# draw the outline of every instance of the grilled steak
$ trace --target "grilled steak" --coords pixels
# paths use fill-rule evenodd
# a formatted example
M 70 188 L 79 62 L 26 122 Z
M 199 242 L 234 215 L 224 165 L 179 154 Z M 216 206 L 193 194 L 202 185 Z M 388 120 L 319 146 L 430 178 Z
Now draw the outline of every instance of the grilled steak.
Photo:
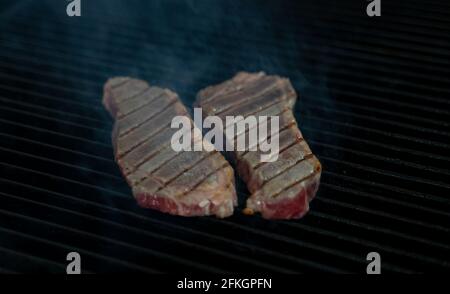
M 238 173 L 246 183 L 251 195 L 247 201 L 247 208 L 243 211 L 250 214 L 256 211 L 261 213 L 264 218 L 273 219 L 286 219 L 302 217 L 309 209 L 309 203 L 315 195 L 319 185 L 321 170 L 321 165 L 317 158 L 313 155 L 297 126 L 292 110 L 296 100 L 296 94 L 288 79 L 258 73 L 254 74 L 242 72 L 230 80 L 218 85 L 208 87 L 200 91 L 197 97 L 196 105 L 201 107 L 205 115 L 215 115 L 221 117 L 224 121 L 226 116 L 275 116 L 279 116 L 279 156 L 277 160 L 272 162 L 260 162 L 260 151 L 235 151 L 234 156 Z M 271 139 L 268 135 L 262 141 Z M 229 140 L 234 138 L 225 138 Z
M 180 101 L 177 95 L 169 90 L 156 87 L 150 87 L 145 81 L 129 78 L 119 77 L 110 79 L 104 85 L 104 92 L 103 103 L 115 120 L 112 138 L 114 148 L 115 158 L 124 176 L 131 187 L 134 195 L 140 205 L 176 215 L 189 216 L 215 215 L 222 218 L 231 215 L 236 204 L 233 169 L 218 151 L 187 151 L 175 152 L 170 145 L 172 136 L 177 130 L 170 127 L 172 118 L 179 115 L 189 116 L 186 109 Z M 192 141 L 201 140 L 200 132 L 194 132 L 190 129 Z

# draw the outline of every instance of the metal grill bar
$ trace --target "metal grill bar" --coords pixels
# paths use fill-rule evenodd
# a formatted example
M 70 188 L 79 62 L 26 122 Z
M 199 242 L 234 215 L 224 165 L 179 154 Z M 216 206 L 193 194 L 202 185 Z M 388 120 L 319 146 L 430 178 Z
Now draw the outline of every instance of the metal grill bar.
M 47 264 L 53 267 L 64 269 L 66 267 L 62 264 L 58 263 L 42 258 L 20 252 L 6 248 L 0 246 L 0 252 L 8 254 L 13 255 L 24 258 L 28 261 L 35 262 L 39 264 Z M 11 270 L 7 269 L 5 270 L 8 272 Z

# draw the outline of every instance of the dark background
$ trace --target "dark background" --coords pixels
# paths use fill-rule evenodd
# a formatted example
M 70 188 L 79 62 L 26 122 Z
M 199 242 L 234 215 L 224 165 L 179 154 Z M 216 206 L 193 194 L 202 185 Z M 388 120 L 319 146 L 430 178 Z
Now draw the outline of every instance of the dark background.
M 375 251 L 381 254 L 382 273 L 407 272 L 440 272 L 449 270 L 450 198 L 449 170 L 450 65 L 450 4 L 445 1 L 382 1 L 382 16 L 370 18 L 366 14 L 367 1 L 216 1 L 105 1 L 81 0 L 82 17 L 66 16 L 67 1 L 3 1 L 0 9 L 0 272 L 65 272 L 67 252 L 80 252 L 84 272 L 321 272 L 351 272 L 365 274 L 367 253 Z M 240 208 L 228 219 L 177 217 L 139 208 L 113 159 L 110 138 L 112 121 L 101 105 L 102 87 L 107 77 L 130 75 L 176 91 L 189 107 L 197 91 L 204 87 L 230 78 L 239 70 L 266 72 L 289 77 L 300 96 L 295 108 L 297 120 L 305 137 L 323 165 L 322 184 L 307 216 L 296 221 L 271 221 L 242 215 L 241 209 L 247 194 L 245 187 L 239 182 Z

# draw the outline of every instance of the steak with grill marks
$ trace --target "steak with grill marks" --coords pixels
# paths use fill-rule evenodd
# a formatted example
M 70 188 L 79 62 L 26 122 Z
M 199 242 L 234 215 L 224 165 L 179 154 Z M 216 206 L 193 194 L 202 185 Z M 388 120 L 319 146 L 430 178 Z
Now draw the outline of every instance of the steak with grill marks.
M 288 79 L 267 75 L 263 73 L 249 73 L 241 72 L 231 79 L 218 85 L 208 87 L 200 91 L 197 97 L 196 105 L 202 107 L 204 114 L 209 116 L 213 115 L 218 116 L 224 121 L 227 116 L 241 116 L 246 117 L 250 115 L 259 116 L 278 116 L 280 122 L 278 135 L 279 143 L 279 158 L 273 162 L 260 162 L 261 151 L 248 151 L 250 146 L 244 151 L 235 151 L 234 156 L 238 173 L 246 183 L 251 195 L 247 201 L 247 208 L 243 211 L 251 214 L 259 211 L 265 219 L 280 219 L 301 218 L 309 209 L 309 203 L 315 196 L 319 185 L 321 172 L 321 164 L 311 151 L 297 126 L 292 110 L 297 97 L 296 93 Z M 262 140 L 270 140 L 270 135 Z
M 104 87 L 103 103 L 115 120 L 112 138 L 114 149 L 115 158 L 124 176 L 131 187 L 136 200 L 141 206 L 156 209 L 167 213 L 184 216 L 192 216 L 215 215 L 221 218 L 231 215 L 237 203 L 234 182 L 234 173 L 231 167 L 221 154 L 216 151 L 187 151 L 175 152 L 170 145 L 172 136 L 177 130 L 170 127 L 172 118 L 179 115 L 189 116 L 188 112 L 174 92 L 157 87 L 150 87 L 145 81 L 123 77 L 108 79 Z M 195 132 L 191 129 L 191 143 L 203 140 L 199 132 Z M 206 141 L 202 144 L 211 144 Z M 191 125 L 195 127 L 193 121 Z

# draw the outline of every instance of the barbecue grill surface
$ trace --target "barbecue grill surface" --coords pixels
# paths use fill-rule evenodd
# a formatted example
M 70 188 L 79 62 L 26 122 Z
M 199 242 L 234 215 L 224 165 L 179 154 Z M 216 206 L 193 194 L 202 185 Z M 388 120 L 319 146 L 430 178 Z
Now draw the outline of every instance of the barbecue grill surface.
M 82 17 L 66 16 L 66 1 L 2 1 L 0 17 L 0 272 L 65 272 L 67 254 L 73 250 L 81 254 L 83 272 L 352 272 L 366 274 L 367 253 L 374 251 L 382 255 L 382 273 L 438 272 L 449 270 L 450 176 L 449 161 L 450 74 L 449 5 L 446 1 L 382 1 L 382 17 L 366 16 L 366 1 L 241 1 L 82 1 Z M 138 207 L 113 158 L 111 139 L 112 121 L 101 103 L 102 87 L 107 78 L 114 76 L 133 76 L 176 91 L 187 106 L 191 106 L 199 89 L 229 79 L 239 70 L 264 72 L 289 77 L 300 96 L 295 108 L 295 115 L 305 138 L 323 165 L 321 186 L 307 216 L 297 221 L 267 221 L 258 216 L 244 216 L 239 210 L 228 219 L 176 217 Z M 248 192 L 238 180 L 239 204 L 242 209 Z

